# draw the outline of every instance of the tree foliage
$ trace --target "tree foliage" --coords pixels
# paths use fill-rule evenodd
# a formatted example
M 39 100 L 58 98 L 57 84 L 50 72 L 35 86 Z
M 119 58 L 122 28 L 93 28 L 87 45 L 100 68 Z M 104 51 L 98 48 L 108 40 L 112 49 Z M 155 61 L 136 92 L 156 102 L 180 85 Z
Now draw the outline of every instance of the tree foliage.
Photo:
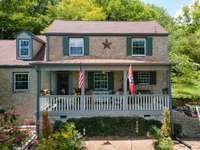
M 41 31 L 49 24 L 50 20 L 48 13 L 48 5 L 56 3 L 56 0 L 6 0 L 1 0 L 0 3 L 0 38 L 13 38 L 17 32 L 23 29 L 25 29 L 37 34 Z

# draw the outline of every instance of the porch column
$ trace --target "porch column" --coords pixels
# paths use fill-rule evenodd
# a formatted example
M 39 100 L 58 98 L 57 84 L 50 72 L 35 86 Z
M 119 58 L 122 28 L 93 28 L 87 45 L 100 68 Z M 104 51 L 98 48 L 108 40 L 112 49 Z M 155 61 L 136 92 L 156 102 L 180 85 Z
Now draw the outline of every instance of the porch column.
M 123 70 L 123 89 L 124 93 L 123 104 L 124 107 L 123 108 L 124 110 L 128 110 L 128 99 L 127 94 L 128 96 L 127 87 L 127 70 Z
M 85 91 L 85 72 L 83 69 L 82 71 L 84 75 L 84 79 L 83 88 L 81 88 L 81 97 L 80 102 L 81 106 L 80 104 L 81 108 L 80 106 L 81 111 L 84 111 L 85 109 L 85 102 L 84 104 L 85 97 L 84 99 Z
M 172 134 L 174 134 L 173 121 L 172 106 L 172 97 L 171 82 L 171 66 L 169 66 L 167 72 L 167 83 L 168 89 L 169 101 L 169 105 L 170 117 L 170 121 Z
M 123 73 L 123 87 L 124 95 L 127 95 L 127 70 L 124 70 Z
M 39 137 L 40 125 L 40 97 L 41 83 L 41 72 L 39 68 L 38 67 L 38 66 L 35 67 L 36 73 L 36 132 Z

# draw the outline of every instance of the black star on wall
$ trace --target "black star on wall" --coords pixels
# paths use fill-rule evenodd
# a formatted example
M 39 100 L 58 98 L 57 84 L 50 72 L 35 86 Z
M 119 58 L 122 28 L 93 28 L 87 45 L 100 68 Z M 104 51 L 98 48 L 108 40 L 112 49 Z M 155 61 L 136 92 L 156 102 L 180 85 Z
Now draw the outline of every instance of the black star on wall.
M 104 49 L 108 48 L 111 49 L 111 47 L 110 47 L 112 43 L 113 42 L 108 42 L 108 39 L 105 39 L 105 42 L 102 42 L 103 46 L 104 44 Z

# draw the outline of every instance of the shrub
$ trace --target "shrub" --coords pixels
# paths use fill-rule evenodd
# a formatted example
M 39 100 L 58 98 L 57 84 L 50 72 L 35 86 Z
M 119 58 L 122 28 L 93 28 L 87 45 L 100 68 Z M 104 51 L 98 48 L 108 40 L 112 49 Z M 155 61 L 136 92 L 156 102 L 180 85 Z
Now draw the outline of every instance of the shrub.
M 74 124 L 72 123 L 66 123 L 62 125 L 56 132 L 52 134 L 47 138 L 42 138 L 40 141 L 39 145 L 37 149 L 40 150 L 56 150 L 54 149 L 63 150 L 83 150 L 84 148 L 84 144 L 82 139 L 81 138 L 80 133 L 76 129 Z
M 173 141 L 172 140 L 170 137 L 166 137 L 159 139 L 159 140 L 155 145 L 155 149 L 158 150 L 172 150 Z
M 47 111 L 43 111 L 42 114 L 42 122 L 41 126 L 42 136 L 46 138 L 51 134 L 51 127 L 48 117 L 48 112 Z
M 119 136 L 123 137 L 128 136 L 146 136 L 147 131 L 153 126 L 161 127 L 161 123 L 159 121 L 151 120 L 146 120 L 142 118 L 136 117 L 93 117 L 91 118 L 69 119 L 68 122 L 73 122 L 76 126 L 79 131 L 83 131 L 84 127 L 86 130 L 86 136 L 89 137 L 93 137 L 100 136 L 98 137 L 111 136 Z M 136 133 L 136 123 L 138 120 L 138 131 L 140 132 Z
M 164 109 L 163 116 L 163 123 L 161 129 L 162 132 L 165 137 L 169 136 L 170 134 L 170 126 L 169 117 L 170 113 L 169 115 L 169 109 L 165 108 L 167 109 Z
M 165 109 L 163 115 L 163 123 L 161 129 L 160 129 L 156 127 L 152 127 L 149 131 L 149 136 L 157 140 L 154 142 L 154 146 L 156 150 L 172 150 L 173 144 L 173 142 L 170 136 L 169 137 L 170 133 L 169 118 L 169 110 L 167 109 Z

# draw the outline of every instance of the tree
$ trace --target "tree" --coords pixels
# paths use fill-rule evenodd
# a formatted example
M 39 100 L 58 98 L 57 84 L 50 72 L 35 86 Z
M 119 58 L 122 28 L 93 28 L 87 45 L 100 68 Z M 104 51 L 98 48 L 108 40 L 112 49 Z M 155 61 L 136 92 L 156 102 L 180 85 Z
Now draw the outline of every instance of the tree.
M 51 15 L 52 15 L 58 18 L 61 18 L 69 20 L 105 20 L 106 16 L 106 15 L 101 7 L 99 7 L 90 1 L 88 0 L 63 0 L 59 2 L 55 7 L 51 7 L 50 9 L 51 11 Z
M 19 0 L 21 1 L 15 0 L 1 0 L 0 3 L 0 26 L 1 24 L 0 31 L 0 38 L 13 38 L 17 32 L 23 29 L 29 30 L 30 31 L 36 34 L 40 33 L 50 22 L 51 21 L 48 15 L 48 5 L 55 3 L 56 3 L 56 0 Z

